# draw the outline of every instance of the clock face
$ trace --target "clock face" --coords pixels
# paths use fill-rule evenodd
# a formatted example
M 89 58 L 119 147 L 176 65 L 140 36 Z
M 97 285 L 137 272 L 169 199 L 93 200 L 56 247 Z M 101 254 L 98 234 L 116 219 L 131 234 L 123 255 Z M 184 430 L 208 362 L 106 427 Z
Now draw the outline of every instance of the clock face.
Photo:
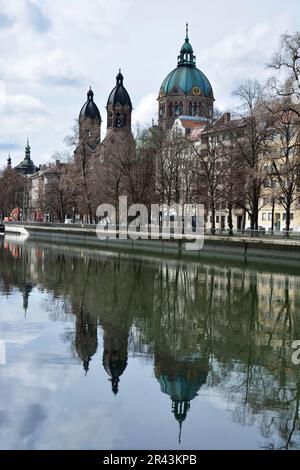
M 201 93 L 201 92 L 200 88 L 195 86 L 194 88 L 193 86 L 193 91 L 192 89 L 194 95 L 195 95 L 199 96 Z

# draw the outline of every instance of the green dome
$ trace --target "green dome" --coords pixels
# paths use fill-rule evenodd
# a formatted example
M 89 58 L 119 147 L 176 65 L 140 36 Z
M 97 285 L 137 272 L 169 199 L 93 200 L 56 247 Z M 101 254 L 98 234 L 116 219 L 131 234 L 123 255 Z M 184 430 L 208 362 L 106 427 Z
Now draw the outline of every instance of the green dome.
M 162 373 L 158 379 L 162 392 L 169 395 L 173 400 L 178 401 L 191 401 L 197 394 L 200 388 L 206 381 L 207 376 L 207 372 L 200 371 L 195 377 L 192 381 L 188 380 L 183 374 L 178 375 L 175 377 L 170 377 L 169 375 Z
M 214 99 L 212 87 L 208 79 L 200 70 L 196 68 L 196 58 L 193 53 L 193 49 L 189 41 L 188 32 L 188 24 L 186 24 L 186 36 L 185 41 L 181 49 L 178 57 L 177 68 L 170 72 L 162 83 L 160 91 L 160 96 L 167 94 L 178 88 L 185 94 L 187 94 L 192 91 L 194 87 L 198 89 L 195 94 L 213 99 Z
M 188 39 L 189 38 L 187 38 L 180 51 L 180 53 L 188 53 L 193 54 L 193 49 Z
M 181 89 L 183 93 L 187 94 L 195 87 L 199 88 L 202 96 L 208 97 L 214 99 L 213 95 L 213 91 L 210 83 L 206 76 L 198 69 L 194 66 L 188 65 L 179 65 L 178 67 L 169 73 L 161 85 L 161 89 L 165 95 L 166 94 L 170 93 L 173 89 L 177 87 Z

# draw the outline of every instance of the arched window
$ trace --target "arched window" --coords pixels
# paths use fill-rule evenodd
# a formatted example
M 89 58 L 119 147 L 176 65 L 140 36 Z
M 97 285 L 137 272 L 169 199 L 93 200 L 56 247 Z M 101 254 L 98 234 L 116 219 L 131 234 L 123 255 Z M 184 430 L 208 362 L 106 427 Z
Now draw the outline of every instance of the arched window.
M 116 114 L 115 125 L 115 126 L 120 128 L 121 126 L 122 128 L 122 117 L 120 113 L 119 112 Z

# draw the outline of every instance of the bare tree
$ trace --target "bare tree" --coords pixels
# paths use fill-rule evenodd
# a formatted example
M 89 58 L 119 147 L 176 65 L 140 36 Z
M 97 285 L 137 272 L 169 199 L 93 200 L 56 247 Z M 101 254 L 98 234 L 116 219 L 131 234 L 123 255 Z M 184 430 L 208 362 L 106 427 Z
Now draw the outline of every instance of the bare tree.
M 74 204 L 74 189 L 72 183 L 72 178 L 70 172 L 72 168 L 65 164 L 59 164 L 48 168 L 47 175 L 47 184 L 42 188 L 42 192 L 39 197 L 39 206 L 44 212 L 49 213 L 52 220 L 57 220 L 60 222 L 64 222 L 66 216 L 72 212 L 72 208 Z
M 196 177 L 196 191 L 200 201 L 204 203 L 211 217 L 211 234 L 214 235 L 216 231 L 216 212 L 217 208 L 224 205 L 224 195 L 223 190 L 224 182 L 224 178 L 228 170 L 226 150 L 222 132 L 216 130 L 212 123 L 204 131 L 202 137 L 200 146 L 194 143 L 192 144 L 195 155 L 195 159 L 197 163 Z
M 273 100 L 269 108 L 274 120 L 273 131 L 273 137 L 274 145 L 270 147 L 271 153 L 271 174 L 276 181 L 280 193 L 280 201 L 286 212 L 286 227 L 285 225 L 286 237 L 289 233 L 291 217 L 291 206 L 298 196 L 298 189 L 300 181 L 300 163 L 299 118 L 298 113 L 293 110 L 291 105 L 291 101 L 289 97 L 284 98 Z
M 275 54 L 272 61 L 269 65 L 270 68 L 283 73 L 280 80 L 276 77 L 270 80 L 271 87 L 276 95 L 292 98 L 289 102 L 289 106 L 300 116 L 299 103 L 300 105 L 300 32 L 296 32 L 293 34 L 285 34 L 281 37 L 280 48 Z
M 27 195 L 27 191 L 26 178 L 18 173 L 14 170 L 10 168 L 6 168 L 3 172 L 0 178 L 0 211 L 3 216 L 9 216 L 14 208 L 23 208 L 23 202 Z
M 235 150 L 243 165 L 245 170 L 245 199 L 244 204 L 241 200 L 239 203 L 249 215 L 250 219 L 251 229 L 258 229 L 259 203 L 264 185 L 266 174 L 264 170 L 264 164 L 265 156 L 268 151 L 269 135 L 269 128 L 268 115 L 262 105 L 263 97 L 262 87 L 256 82 L 249 81 L 236 90 L 235 95 L 240 99 L 240 108 L 235 113 L 237 120 L 232 121 L 232 125 L 227 127 L 231 139 L 235 146 Z

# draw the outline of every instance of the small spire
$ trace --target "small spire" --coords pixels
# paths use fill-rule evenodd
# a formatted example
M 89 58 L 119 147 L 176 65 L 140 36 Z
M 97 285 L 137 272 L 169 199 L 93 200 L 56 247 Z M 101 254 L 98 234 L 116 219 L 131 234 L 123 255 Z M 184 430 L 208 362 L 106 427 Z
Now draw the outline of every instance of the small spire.
M 188 41 L 189 41 L 188 32 L 188 21 L 186 24 L 186 36 L 185 40 Z
M 12 159 L 11 158 L 10 153 L 8 154 L 7 163 L 7 168 L 11 168 Z
M 182 422 L 179 422 L 179 439 L 178 437 L 179 444 L 181 444 L 181 440 L 182 428 Z
M 91 87 L 91 85 L 87 94 L 88 100 L 93 100 L 94 93 L 93 92 Z
M 124 78 L 121 72 L 121 68 L 119 68 L 119 72 L 116 78 L 117 84 L 117 85 L 120 84 L 122 85 L 123 84 L 123 80 Z
M 27 137 L 27 144 L 25 148 L 25 157 L 26 159 L 30 159 L 31 147 L 30 149 L 29 140 Z

